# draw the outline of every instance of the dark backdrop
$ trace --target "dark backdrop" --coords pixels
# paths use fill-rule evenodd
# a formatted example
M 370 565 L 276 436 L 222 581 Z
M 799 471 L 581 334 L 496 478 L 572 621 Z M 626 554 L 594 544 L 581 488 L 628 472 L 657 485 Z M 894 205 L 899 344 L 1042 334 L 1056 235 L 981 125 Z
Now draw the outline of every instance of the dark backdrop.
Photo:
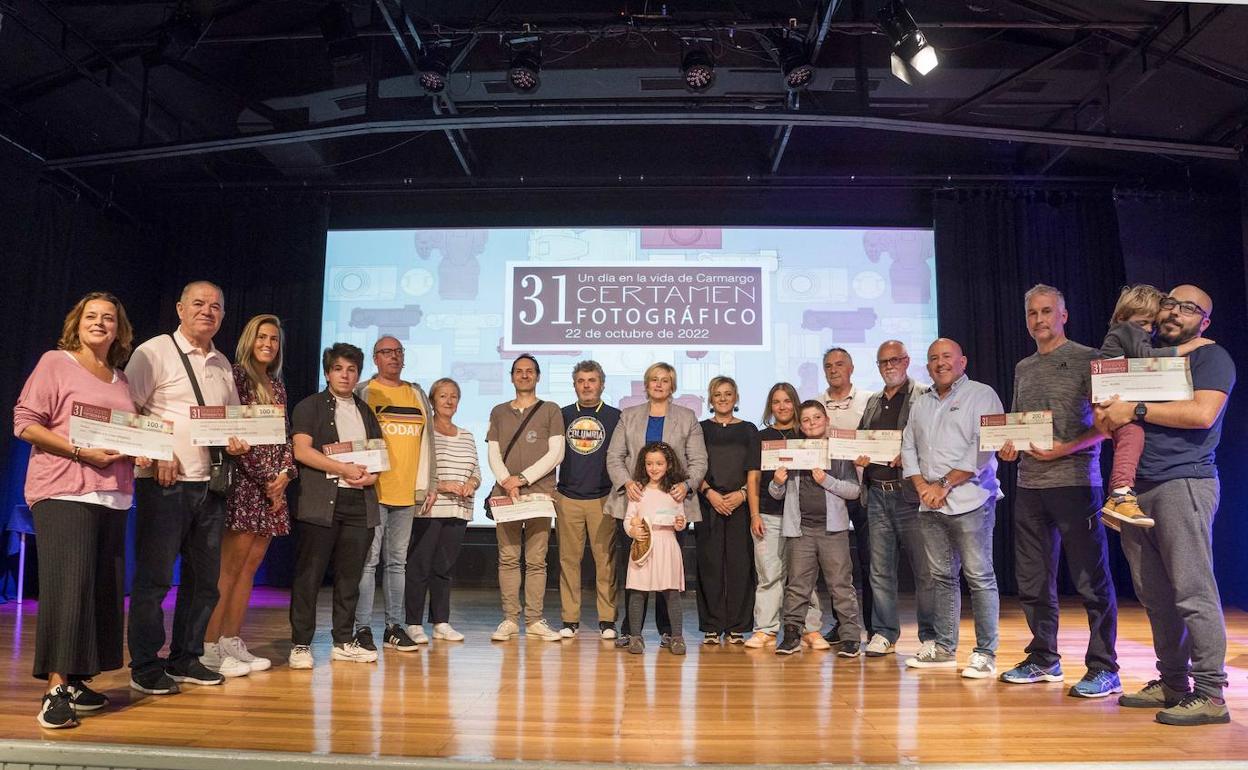
M 1014 363 L 1033 350 L 1023 321 L 1022 292 L 1040 280 L 1060 287 L 1068 297 L 1071 338 L 1098 346 L 1118 287 L 1125 281 L 1195 282 L 1213 294 L 1217 308 L 1209 335 L 1226 345 L 1238 362 L 1248 360 L 1244 330 L 1245 280 L 1239 205 L 1234 193 L 1217 200 L 1139 195 L 1116 198 L 1110 190 L 1048 191 L 865 189 L 647 189 L 423 193 L 397 195 L 224 193 L 154 196 L 138 225 L 38 181 L 35 170 L 0 154 L 0 169 L 12 181 L 0 191 L 0 253 L 11 290 L 0 317 L 15 333 L 4 349 L 10 375 L 0 379 L 0 401 L 8 411 L 36 358 L 54 343 L 65 311 L 86 290 L 107 287 L 126 302 L 140 340 L 174 327 L 177 292 L 189 279 L 208 278 L 225 288 L 227 316 L 217 344 L 232 356 L 237 333 L 250 315 L 271 311 L 284 319 L 288 335 L 286 376 L 292 401 L 319 389 L 319 331 L 325 228 L 557 225 L 723 224 L 790 226 L 869 225 L 932 226 L 936 227 L 941 334 L 960 340 L 970 358 L 970 375 L 994 386 L 1008 404 Z M 1241 395 L 1233 399 L 1218 464 L 1223 468 L 1224 501 L 1215 531 L 1217 568 L 1225 599 L 1241 603 L 1248 599 L 1248 568 L 1239 564 L 1232 545 L 1242 541 L 1244 480 L 1230 469 L 1246 458 Z M 460 570 L 465 581 L 494 582 L 492 530 L 475 530 Z M 3 518 L 20 499 L 26 446 L 0 431 L 0 458 L 6 458 Z M 1009 495 L 999 508 L 996 563 L 1003 587 L 1013 588 L 1012 499 Z M 277 541 L 259 581 L 284 585 L 289 580 L 290 538 Z M 1130 594 L 1130 581 L 1114 543 L 1115 576 L 1120 592 Z M 1013 490 L 1012 469 L 1001 473 L 1008 492 Z

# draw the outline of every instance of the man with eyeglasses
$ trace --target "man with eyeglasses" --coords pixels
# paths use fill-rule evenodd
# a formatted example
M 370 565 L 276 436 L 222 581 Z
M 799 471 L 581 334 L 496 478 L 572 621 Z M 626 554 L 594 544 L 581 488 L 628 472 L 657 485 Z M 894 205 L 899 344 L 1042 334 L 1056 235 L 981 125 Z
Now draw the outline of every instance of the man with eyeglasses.
M 829 387 L 816 398 L 824 405 L 828 418 L 828 431 L 837 430 L 857 430 L 871 393 L 857 389 L 852 382 L 854 367 L 852 356 L 844 348 L 832 347 L 823 356 L 823 370 Z M 860 607 L 868 638 L 874 635 L 872 590 L 867 577 L 870 572 L 869 522 L 865 508 L 858 500 L 846 501 L 850 520 L 853 528 L 853 545 L 858 557 L 858 569 L 854 575 L 854 585 L 860 588 L 862 596 Z M 817 634 L 808 634 L 802 638 L 814 649 L 827 649 L 840 643 L 837 619 L 833 610 L 834 621 L 831 629 L 820 640 Z
M 919 496 L 913 485 L 902 477 L 901 460 L 899 456 L 887 465 L 870 463 L 868 457 L 859 458 L 856 464 L 863 469 L 863 504 L 869 524 L 869 587 L 873 598 L 870 625 L 874 629 L 865 650 L 867 657 L 880 657 L 894 652 L 900 629 L 897 606 L 899 546 L 904 549 L 915 580 L 917 608 L 918 636 L 921 643 L 935 638 L 931 609 L 931 591 L 928 565 L 918 522 Z M 905 431 L 912 405 L 928 388 L 908 377 L 909 356 L 903 342 L 889 339 L 880 345 L 876 358 L 885 389 L 870 396 L 857 429 Z
M 1143 423 L 1146 444 L 1136 473 L 1139 503 L 1154 516 L 1154 528 L 1123 527 L 1122 546 L 1131 568 L 1135 590 L 1149 617 L 1160 678 L 1149 682 L 1141 691 L 1119 697 L 1121 706 L 1159 709 L 1155 718 L 1160 723 L 1184 726 L 1230 722 L 1229 711 L 1222 696 L 1228 679 L 1225 672 L 1226 634 L 1218 587 L 1213 573 L 1211 538 L 1221 490 L 1214 456 L 1221 436 L 1226 403 L 1236 381 L 1236 368 L 1225 348 L 1211 343 L 1188 354 L 1194 396 L 1192 400 L 1158 403 L 1111 401 L 1096 408 L 1098 427 L 1107 432 L 1130 422 Z M 1213 304 L 1208 294 L 1193 285 L 1179 285 L 1162 301 L 1155 332 L 1163 343 L 1176 346 L 1201 336 L 1210 323 Z M 1195 688 L 1189 690 L 1189 676 Z
M 1019 462 L 1014 512 L 1015 565 L 1019 596 L 1032 638 L 1026 649 L 1027 657 L 999 678 L 1012 685 L 1063 681 L 1058 648 L 1059 607 L 1056 581 L 1059 565 L 1059 544 L 1087 614 L 1089 634 L 1084 677 L 1068 691 L 1072 697 L 1100 698 L 1121 691 L 1116 654 L 1117 602 L 1109 569 L 1107 540 L 1100 516 L 1102 482 L 1099 461 L 1101 434 L 1092 424 L 1090 363 L 1100 352 L 1067 339 L 1064 329 L 1068 314 L 1063 294 L 1057 288 L 1038 283 L 1024 295 L 1027 330 L 1036 343 L 1036 352 L 1020 361 L 1015 368 L 1012 411 L 1052 411 L 1054 444 L 1050 450 L 1007 445 L 997 454 L 1004 462 Z
M 429 641 L 422 627 L 423 618 L 407 616 L 405 604 L 407 554 L 414 517 L 433 503 L 434 496 L 427 494 L 436 481 L 434 442 L 426 433 L 433 413 L 427 396 L 417 383 L 404 381 L 400 376 L 405 365 L 405 349 L 394 336 L 383 336 L 373 345 L 373 359 L 377 374 L 358 386 L 356 392 L 368 405 L 378 419 L 389 455 L 390 469 L 379 474 L 376 484 L 381 523 L 376 532 L 362 574 L 355 621 L 355 642 L 368 651 L 376 651 L 371 626 L 378 564 L 383 566 L 383 593 L 385 609 L 384 647 L 400 651 L 413 651 Z

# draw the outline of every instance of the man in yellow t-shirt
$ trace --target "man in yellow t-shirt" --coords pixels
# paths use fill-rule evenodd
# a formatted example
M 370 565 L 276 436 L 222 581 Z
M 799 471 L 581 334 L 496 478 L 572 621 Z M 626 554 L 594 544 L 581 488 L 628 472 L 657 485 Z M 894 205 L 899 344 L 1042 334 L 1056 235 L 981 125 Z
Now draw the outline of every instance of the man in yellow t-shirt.
M 403 381 L 404 349 L 397 337 L 383 336 L 375 344 L 372 352 L 377 374 L 356 389 L 377 417 L 387 444 L 390 470 L 380 473 L 376 485 L 381 517 L 361 578 L 355 621 L 355 640 L 364 649 L 376 650 L 371 625 L 378 564 L 384 564 L 383 589 L 385 609 L 384 647 L 411 652 L 428 640 L 418 619 L 406 618 L 405 593 L 407 552 L 414 517 L 435 498 L 428 494 L 436 477 L 432 437 L 427 434 L 433 417 L 429 401 L 420 385 Z

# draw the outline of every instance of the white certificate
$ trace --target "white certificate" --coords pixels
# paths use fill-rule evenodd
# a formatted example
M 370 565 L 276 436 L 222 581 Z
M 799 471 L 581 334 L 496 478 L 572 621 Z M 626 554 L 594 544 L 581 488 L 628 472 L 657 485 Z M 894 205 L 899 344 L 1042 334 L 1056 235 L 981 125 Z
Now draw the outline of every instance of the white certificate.
M 1194 396 L 1188 359 L 1184 357 L 1120 359 L 1096 360 L 1091 362 L 1091 376 L 1092 402 L 1097 403 L 1105 401 L 1116 395 L 1123 401 L 1162 402 L 1192 400 Z
M 980 416 L 980 428 L 979 451 L 995 451 L 1001 449 L 1007 441 L 1012 441 L 1015 448 L 1020 451 L 1025 451 L 1032 447 L 1045 450 L 1052 449 L 1053 441 L 1052 411 L 1033 411 L 1006 414 L 984 415 Z
M 377 438 L 327 444 L 322 447 L 322 453 L 336 461 L 361 465 L 370 473 L 377 473 L 390 470 L 389 456 L 384 439 Z M 327 478 L 336 479 L 338 475 L 326 474 Z
M 834 430 L 830 432 L 828 440 L 830 459 L 855 461 L 859 456 L 867 456 L 873 464 L 888 465 L 901 453 L 902 432 L 897 430 Z
M 137 457 L 145 457 L 155 460 L 173 460 L 173 423 L 152 416 L 142 415 L 73 401 L 69 423 L 69 439 L 73 446 L 83 448 L 96 448 L 116 451 L 122 454 Z
M 506 495 L 489 498 L 490 510 L 496 524 L 536 518 L 552 518 L 556 516 L 553 500 L 550 495 L 539 493 L 522 494 L 516 501 Z
M 761 441 L 761 469 L 774 471 L 782 466 L 789 470 L 809 470 L 815 468 L 827 468 L 827 441 L 823 439 L 790 439 Z
M 653 512 L 645 516 L 652 527 L 675 527 L 675 521 L 677 516 L 683 513 L 682 509 L 668 508 Z
M 285 408 L 277 405 L 246 405 L 242 406 L 190 406 L 190 437 L 193 446 L 226 446 L 230 437 L 235 437 L 252 445 L 286 444 Z

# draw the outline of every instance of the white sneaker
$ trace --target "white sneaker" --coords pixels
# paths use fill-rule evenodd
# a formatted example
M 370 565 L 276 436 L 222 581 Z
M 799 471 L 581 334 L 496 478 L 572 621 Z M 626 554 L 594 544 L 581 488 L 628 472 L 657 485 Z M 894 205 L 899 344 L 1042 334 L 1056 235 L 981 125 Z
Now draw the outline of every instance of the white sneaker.
M 515 637 L 519 632 L 519 627 L 517 623 L 509 619 L 504 619 L 497 627 L 490 637 L 492 641 L 508 641 Z
M 433 630 L 433 638 L 437 640 L 456 641 L 464 641 L 464 635 L 456 630 L 448 623 L 439 623 L 434 625 Z
M 429 644 L 429 639 L 422 625 L 412 624 L 405 627 L 408 635 L 414 643 L 418 645 L 425 644 Z
M 550 626 L 544 618 L 531 624 L 526 627 L 526 636 L 530 638 L 536 638 L 545 641 L 559 641 L 562 639 L 561 635 Z
M 364 663 L 375 662 L 379 656 L 375 650 L 371 651 L 362 647 L 354 641 L 333 645 L 331 659 L 336 661 L 338 660 Z
M 251 672 L 250 666 L 231 656 L 218 643 L 204 642 L 204 652 L 199 658 L 200 663 L 213 672 L 220 673 L 223 677 L 230 678 L 245 676 Z
M 614 625 L 600 627 L 600 637 L 605 640 L 614 640 L 618 637 L 617 631 Z
M 939 645 L 932 639 L 923 643 L 917 653 L 904 662 L 907 667 L 919 669 L 928 668 L 956 668 L 957 664 L 956 656 Z
M 578 630 L 578 625 L 570 625 L 565 623 L 559 631 L 559 634 L 562 639 L 571 639 L 576 637 Z
M 891 653 L 895 653 L 895 646 L 886 639 L 883 635 L 876 633 L 872 637 L 866 646 L 865 651 L 866 656 L 871 657 L 880 657 Z
M 305 645 L 295 645 L 292 650 L 287 663 L 292 670 L 308 669 L 312 669 L 314 664 L 313 657 L 309 646 Z
M 967 667 L 962 670 L 961 675 L 965 678 L 980 679 L 992 677 L 996 674 L 995 659 L 993 656 L 979 652 L 973 652 L 969 658 Z
M 249 651 L 241 637 L 235 637 L 222 637 L 219 643 L 224 652 L 238 660 L 249 665 L 252 672 L 264 671 L 271 667 L 271 659 L 256 656 Z

